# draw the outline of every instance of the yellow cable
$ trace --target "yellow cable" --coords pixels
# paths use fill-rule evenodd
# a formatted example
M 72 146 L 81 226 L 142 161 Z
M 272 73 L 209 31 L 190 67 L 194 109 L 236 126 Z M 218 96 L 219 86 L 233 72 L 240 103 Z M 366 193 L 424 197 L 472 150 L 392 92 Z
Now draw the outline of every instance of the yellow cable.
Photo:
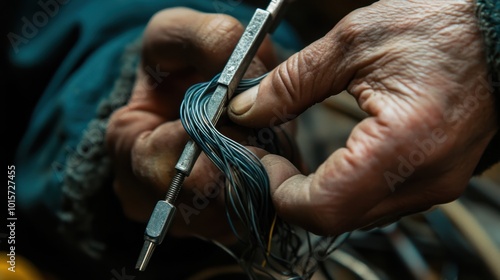
M 455 201 L 450 203 L 437 206 L 443 211 L 475 249 L 491 272 L 495 278 L 495 279 L 500 280 L 500 265 L 497 264 L 500 259 L 500 252 L 496 245 L 477 220 L 466 208 L 460 201 Z
M 272 238 L 273 233 L 277 218 L 277 216 L 275 213 L 274 217 L 270 230 L 269 234 L 268 245 L 266 255 L 268 257 L 270 253 L 271 248 L 271 244 Z M 267 263 L 265 258 L 262 263 L 262 267 L 265 267 Z

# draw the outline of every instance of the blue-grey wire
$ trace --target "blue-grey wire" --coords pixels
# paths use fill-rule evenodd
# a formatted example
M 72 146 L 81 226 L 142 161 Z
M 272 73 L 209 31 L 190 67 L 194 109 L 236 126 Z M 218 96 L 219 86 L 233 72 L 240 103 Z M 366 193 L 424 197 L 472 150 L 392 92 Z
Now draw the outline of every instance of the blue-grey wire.
M 248 248 L 237 261 L 245 265 L 244 269 L 251 278 L 255 278 L 255 271 L 259 271 L 275 279 L 268 271 L 255 262 L 264 259 L 267 263 L 267 268 L 291 279 L 310 279 L 318 267 L 310 240 L 309 233 L 305 232 L 308 245 L 308 253 L 304 256 L 299 256 L 298 252 L 302 242 L 294 228 L 278 218 L 275 224 L 272 251 L 267 253 L 269 236 L 275 213 L 270 195 L 269 180 L 267 173 L 259 158 L 244 146 L 220 133 L 207 116 L 207 105 L 218 84 L 219 73 L 211 81 L 194 85 L 187 90 L 180 109 L 180 119 L 185 129 L 191 138 L 203 151 L 206 155 L 226 177 L 225 197 L 226 201 L 226 215 L 233 233 Z M 266 75 L 253 79 L 243 79 L 238 86 L 234 94 L 240 93 L 258 84 Z M 235 227 L 236 222 L 243 228 L 238 231 Z M 300 261 L 304 262 L 306 267 L 301 267 Z M 329 242 L 327 246 L 332 246 L 334 242 Z

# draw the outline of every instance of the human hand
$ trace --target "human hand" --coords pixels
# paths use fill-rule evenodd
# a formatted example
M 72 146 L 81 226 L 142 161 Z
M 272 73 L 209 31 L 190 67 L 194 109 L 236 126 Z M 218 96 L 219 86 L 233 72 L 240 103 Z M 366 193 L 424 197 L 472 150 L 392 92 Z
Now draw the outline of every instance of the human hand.
M 235 19 L 224 15 L 206 14 L 183 8 L 176 8 L 162 11 L 153 17 L 149 23 L 143 36 L 142 61 L 138 68 L 137 77 L 129 103 L 115 112 L 110 119 L 106 136 L 107 146 L 113 161 L 115 174 L 114 189 L 122 205 L 125 215 L 132 220 L 143 222 L 148 220 L 154 206 L 158 200 L 163 199 L 175 171 L 174 167 L 188 139 L 187 135 L 179 119 L 179 108 L 185 92 L 193 84 L 211 79 L 222 69 L 243 31 L 242 25 Z M 219 241 L 233 239 L 224 213 L 225 209 L 221 187 L 224 186 L 220 173 L 203 153 L 197 161 L 191 174 L 185 181 L 183 190 L 178 200 L 180 205 L 169 233 L 176 236 L 201 235 L 207 238 L 215 238 Z M 266 39 L 258 51 L 257 58 L 246 73 L 247 77 L 255 77 L 278 65 L 270 41 Z M 236 126 L 227 122 L 220 128 L 222 132 L 234 139 L 245 142 L 251 134 L 251 130 Z M 264 154 L 263 150 L 253 149 L 260 157 Z
M 370 6 L 354 11 L 337 24 L 332 31 L 274 69 L 259 86 L 234 98 L 230 104 L 229 116 L 234 122 L 248 126 L 264 126 L 276 121 L 276 107 L 282 115 L 296 116 L 312 105 L 344 90 L 348 91 L 369 116 L 354 128 L 344 148 L 337 150 L 312 174 L 304 176 L 285 159 L 272 155 L 265 156 L 263 160 L 270 177 L 274 203 L 279 215 L 284 219 L 319 234 L 336 234 L 361 228 L 384 225 L 410 213 L 422 211 L 436 205 L 454 200 L 461 195 L 487 145 L 498 129 L 488 75 L 483 43 L 475 16 L 473 0 L 411 1 L 382 0 Z

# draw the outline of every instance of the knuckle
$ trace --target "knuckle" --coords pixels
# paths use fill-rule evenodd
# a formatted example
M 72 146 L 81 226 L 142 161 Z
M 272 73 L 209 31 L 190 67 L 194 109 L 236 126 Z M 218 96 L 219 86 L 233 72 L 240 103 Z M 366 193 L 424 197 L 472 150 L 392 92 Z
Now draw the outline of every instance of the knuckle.
M 277 67 L 272 79 L 272 83 L 278 97 L 285 104 L 291 105 L 301 103 L 310 103 L 313 98 L 312 94 L 314 91 L 315 82 L 314 82 L 317 72 L 314 68 L 317 64 L 317 59 L 321 54 L 309 48 L 296 54 L 286 61 Z
M 191 13 L 197 13 L 197 12 L 188 8 L 180 7 L 177 7 L 173 8 L 169 8 L 158 11 L 152 16 L 148 23 L 148 27 L 161 27 L 169 24 L 176 20 L 177 17 L 185 16 Z
M 152 164 L 154 157 L 147 156 L 152 154 L 149 150 L 149 146 L 147 143 L 147 136 L 151 134 L 151 131 L 147 131 L 140 134 L 137 138 L 131 150 L 132 171 L 135 176 L 142 179 L 151 177 L 150 171 L 151 169 L 150 165 Z
M 296 96 L 300 91 L 300 85 L 299 80 L 293 78 L 299 70 L 298 68 L 299 62 L 299 56 L 300 55 L 296 54 L 285 62 L 279 65 L 275 71 L 272 80 L 272 84 L 277 95 L 277 98 L 281 99 L 283 105 L 290 105 L 300 100 L 298 96 Z
M 152 17 L 151 17 L 146 27 L 145 32 L 145 38 L 147 42 L 153 38 L 154 38 L 155 34 L 163 33 L 168 27 L 169 26 L 171 21 L 172 21 L 172 10 L 167 9 L 156 12 Z
M 354 11 L 342 19 L 339 23 L 335 33 L 336 35 L 336 39 L 341 42 L 349 44 L 349 43 L 353 43 L 355 39 L 364 33 L 366 29 L 362 19 L 360 17 L 360 12 Z
M 243 32 L 243 27 L 241 23 L 236 19 L 228 15 L 220 14 L 216 14 L 214 15 L 209 15 L 204 21 L 197 33 L 204 44 L 202 44 L 212 49 L 207 50 L 215 53 L 223 51 L 226 51 L 226 49 L 232 49 L 239 39 L 239 38 Z M 220 44 L 221 40 L 225 42 L 224 44 Z
M 308 104 L 312 104 L 317 98 L 316 94 L 321 94 L 326 90 L 325 85 L 329 85 L 327 81 L 332 78 L 327 76 L 331 74 L 331 69 L 329 69 L 330 62 L 329 51 L 329 46 L 323 41 L 321 41 L 299 53 L 297 57 L 297 72 L 300 78 L 298 79 L 299 85 L 298 89 L 301 94 L 299 102 L 305 102 Z
M 310 106 L 319 101 L 330 93 L 332 77 L 332 73 L 334 73 L 332 62 L 334 58 L 331 52 L 331 46 L 328 40 L 319 40 L 297 53 L 278 66 L 272 74 L 272 79 L 271 83 L 277 99 L 281 101 L 285 106 L 290 106 L 290 108 L 299 108 L 298 104 L 308 105 Z M 299 112 L 290 112 L 294 114 Z
M 332 42 L 339 45 L 339 48 L 345 55 L 354 53 L 361 50 L 375 46 L 377 43 L 382 41 L 387 35 L 387 29 L 386 24 L 378 18 L 375 12 L 366 8 L 362 8 L 352 12 L 342 19 L 332 31 L 327 35 Z
M 113 112 L 110 117 L 106 128 L 105 139 L 106 145 L 109 146 L 113 146 L 114 142 L 118 136 L 121 128 L 127 126 L 128 122 L 126 118 L 126 112 L 128 111 L 126 107 L 122 107 Z
M 220 14 L 216 14 L 218 15 L 211 16 L 209 21 L 207 24 L 206 28 L 210 33 L 214 33 L 218 35 L 230 38 L 234 38 L 238 39 L 243 31 L 243 26 L 238 20 L 231 16 Z

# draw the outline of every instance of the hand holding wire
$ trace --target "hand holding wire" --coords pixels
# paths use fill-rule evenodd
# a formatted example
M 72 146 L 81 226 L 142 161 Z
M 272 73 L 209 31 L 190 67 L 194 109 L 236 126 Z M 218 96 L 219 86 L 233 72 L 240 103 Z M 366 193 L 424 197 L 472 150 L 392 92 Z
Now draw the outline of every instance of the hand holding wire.
M 179 110 L 182 99 L 189 87 L 196 83 L 211 79 L 223 68 L 243 31 L 241 23 L 234 18 L 226 15 L 208 14 L 184 8 L 173 8 L 161 11 L 151 19 L 143 37 L 141 62 L 137 67 L 137 74 L 131 97 L 127 105 L 115 111 L 110 119 L 106 134 L 107 148 L 114 166 L 114 191 L 121 204 L 122 209 L 126 217 L 137 222 L 147 222 L 157 201 L 165 197 L 169 184 L 175 174 L 174 167 L 184 146 L 189 138 L 179 118 Z M 224 201 L 221 195 L 207 197 L 210 203 L 202 210 L 193 205 L 193 200 L 198 192 L 204 193 L 206 186 L 212 185 L 215 180 L 218 188 L 221 174 L 205 155 L 200 155 L 191 174 L 183 186 L 183 191 L 178 198 L 177 205 L 183 204 L 200 210 L 186 219 L 180 210 L 174 218 L 169 234 L 174 237 L 183 237 L 199 235 L 227 244 L 236 240 L 224 216 Z M 259 49 L 256 57 L 245 75 L 253 77 L 263 74 L 277 64 L 271 42 L 267 37 Z M 252 145 L 248 140 L 256 137 L 253 131 L 224 121 L 217 126 L 221 132 L 228 137 Z M 261 149 L 251 149 L 262 157 Z
M 216 83 L 213 84 L 213 91 L 207 100 L 206 106 L 204 108 L 206 121 L 215 125 L 221 116 L 227 102 L 232 96 L 239 85 L 243 76 L 257 52 L 266 35 L 276 27 L 285 7 L 288 1 L 278 0 L 272 0 L 268 6 L 267 10 L 257 9 L 241 37 Z M 139 270 L 145 269 L 154 250 L 157 245 L 161 244 L 171 223 L 175 213 L 175 208 L 174 204 L 181 189 L 185 177 L 189 176 L 201 151 L 198 145 L 203 144 L 203 140 L 197 143 L 193 139 L 187 143 L 175 167 L 176 171 L 164 200 L 158 202 L 152 214 L 144 235 L 144 245 L 136 265 Z M 204 151 L 209 153 L 212 151 Z

